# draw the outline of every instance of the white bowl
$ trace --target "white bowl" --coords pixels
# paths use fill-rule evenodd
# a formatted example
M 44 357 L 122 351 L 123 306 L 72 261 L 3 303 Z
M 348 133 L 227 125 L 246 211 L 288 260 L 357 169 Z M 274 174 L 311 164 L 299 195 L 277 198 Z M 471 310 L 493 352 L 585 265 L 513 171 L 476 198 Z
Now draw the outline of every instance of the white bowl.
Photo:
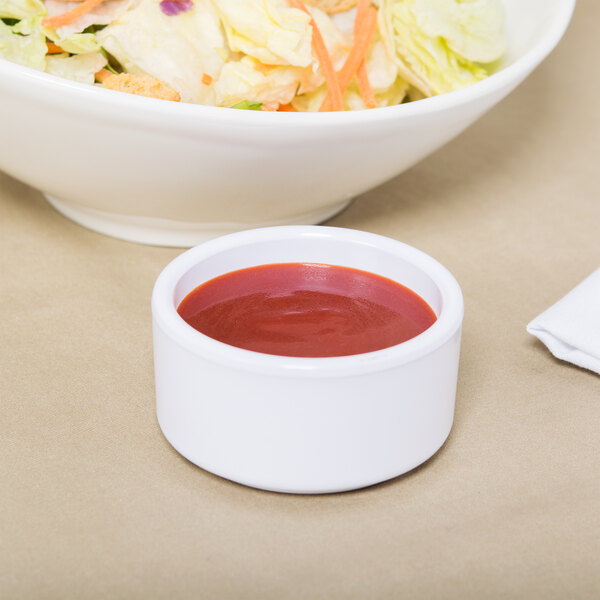
M 503 68 L 491 77 L 464 90 L 413 103 L 367 111 L 313 114 L 277 113 L 236 110 L 175 103 L 139 97 L 75 83 L 0 60 L 0 109 L 2 116 L 0 169 L 44 192 L 51 203 L 65 215 L 90 228 L 120 238 L 153 244 L 189 246 L 220 234 L 263 225 L 319 223 L 344 208 L 352 198 L 402 172 L 456 136 L 509 93 L 548 55 L 564 34 L 576 0 L 505 0 L 510 49 Z
M 419 250 L 388 238 L 353 230 L 297 225 L 244 231 L 212 240 L 183 253 L 166 267 L 157 280 L 152 297 L 157 414 L 164 436 L 180 453 L 194 463 L 222 477 L 257 488 L 294 493 L 321 493 L 342 491 L 367 486 L 403 474 L 425 461 L 439 449 L 450 432 L 453 420 L 463 308 L 462 294 L 456 281 L 442 265 Z M 180 302 L 196 286 L 219 275 L 242 268 L 280 262 L 325 263 L 362 269 L 398 281 L 420 295 L 436 313 L 437 321 L 419 336 L 396 346 L 358 355 L 327 358 L 295 358 L 258 353 L 226 345 L 193 329 L 175 311 Z

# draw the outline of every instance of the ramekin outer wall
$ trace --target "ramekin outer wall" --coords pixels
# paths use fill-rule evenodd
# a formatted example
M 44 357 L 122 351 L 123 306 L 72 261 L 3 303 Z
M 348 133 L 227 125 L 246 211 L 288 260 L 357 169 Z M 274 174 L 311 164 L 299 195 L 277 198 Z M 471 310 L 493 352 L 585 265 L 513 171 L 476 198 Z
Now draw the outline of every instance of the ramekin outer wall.
M 316 378 L 304 375 L 280 377 L 232 369 L 201 357 L 180 345 L 154 320 L 157 415 L 162 431 L 171 444 L 189 460 L 211 472 L 246 485 L 276 491 L 302 493 L 323 493 L 364 487 L 407 472 L 434 454 L 448 437 L 453 420 L 461 329 L 434 351 L 413 361 L 367 374 Z

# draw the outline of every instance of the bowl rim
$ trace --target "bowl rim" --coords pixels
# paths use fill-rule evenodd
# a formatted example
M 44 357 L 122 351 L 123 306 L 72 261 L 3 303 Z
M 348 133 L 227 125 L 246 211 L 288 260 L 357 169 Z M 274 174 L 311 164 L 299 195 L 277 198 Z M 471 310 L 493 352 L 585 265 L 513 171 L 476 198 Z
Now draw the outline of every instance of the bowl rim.
M 483 80 L 465 88 L 414 102 L 369 110 L 319 113 L 306 113 L 234 110 L 188 103 L 177 103 L 126 94 L 64 79 L 17 64 L 0 58 L 0 89 L 10 87 L 12 82 L 23 85 L 39 86 L 46 91 L 43 95 L 34 94 L 50 100 L 60 91 L 70 94 L 73 101 L 68 108 L 90 113 L 96 107 L 105 107 L 117 122 L 131 122 L 132 118 L 152 118 L 153 128 L 171 130 L 176 126 L 184 128 L 187 132 L 201 130 L 206 126 L 203 116 L 222 125 L 250 127 L 261 127 L 284 123 L 287 127 L 326 126 L 346 126 L 351 123 L 373 123 L 411 117 L 443 111 L 449 107 L 470 103 L 506 87 L 525 76 L 547 57 L 563 36 L 569 24 L 576 4 L 576 0 L 561 0 L 555 7 L 553 17 L 546 30 L 537 43 L 515 61 Z
M 278 376 L 317 377 L 354 376 L 383 371 L 410 363 L 437 350 L 455 335 L 461 328 L 464 310 L 463 298 L 459 284 L 450 272 L 434 258 L 412 246 L 391 238 L 358 230 L 321 226 L 280 226 L 246 230 L 219 237 L 185 251 L 168 264 L 158 276 L 152 293 L 151 306 L 154 324 L 175 343 L 199 358 L 219 364 L 226 368 Z M 285 243 L 292 239 L 314 240 L 319 238 L 333 240 L 373 249 L 399 257 L 413 265 L 431 279 L 440 292 L 442 308 L 436 322 L 421 334 L 403 343 L 380 350 L 349 356 L 313 358 L 270 355 L 235 347 L 211 338 L 192 328 L 177 313 L 174 300 L 176 286 L 187 272 L 205 259 L 225 251 L 267 241 Z

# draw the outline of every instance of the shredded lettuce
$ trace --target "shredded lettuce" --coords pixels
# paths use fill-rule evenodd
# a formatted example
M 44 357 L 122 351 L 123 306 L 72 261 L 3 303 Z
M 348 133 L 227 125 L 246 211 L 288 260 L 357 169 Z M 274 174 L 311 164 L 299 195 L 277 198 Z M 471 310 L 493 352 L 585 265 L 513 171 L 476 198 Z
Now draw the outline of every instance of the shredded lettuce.
M 193 10 L 173 16 L 164 15 L 157 1 L 145 0 L 134 5 L 117 19 L 96 34 L 96 39 L 122 66 L 125 72 L 140 75 L 150 75 L 163 81 L 180 93 L 183 101 L 205 104 L 214 104 L 215 100 L 213 86 L 206 85 L 201 81 L 204 73 L 216 80 L 229 55 L 225 38 L 220 25 L 220 20 L 210 0 L 196 0 Z
M 0 20 L 0 57 L 19 64 L 38 70 L 44 70 L 46 65 L 45 56 L 47 49 L 45 36 L 40 29 L 36 30 L 31 30 L 31 34 L 25 35 L 14 31 L 14 27 L 18 27 L 18 24 L 13 27 L 8 26 L 4 22 Z
M 77 19 L 74 22 L 57 29 L 56 34 L 62 38 L 69 36 L 74 33 L 82 33 L 89 27 L 93 25 L 105 25 L 111 23 L 121 15 L 125 10 L 141 1 L 150 2 L 153 0 L 106 0 L 93 9 Z M 71 10 L 80 4 L 80 2 L 66 2 L 62 0 L 46 0 L 45 4 L 49 16 L 54 16 Z
M 20 20 L 25 19 L 31 19 L 38 16 L 42 16 L 46 14 L 46 9 L 43 2 L 40 0 L 0 0 L 0 18 L 4 18 Z
M 65 54 L 60 55 L 51 55 L 46 58 L 46 72 L 63 78 L 68 79 L 82 83 L 94 84 L 94 75 L 104 67 L 107 62 L 105 57 L 99 53 L 88 53 L 69 56 Z
M 299 85 L 301 70 L 295 67 L 283 66 L 262 69 L 260 63 L 254 59 L 246 56 L 239 61 L 231 61 L 224 65 L 219 78 L 215 84 L 216 104 L 222 106 L 228 106 L 246 100 L 250 100 L 270 105 L 287 104 L 292 100 Z
M 366 22 L 356 23 L 356 8 L 332 15 L 309 5 L 310 14 L 291 6 L 288 0 L 105 0 L 74 20 L 65 19 L 57 30 L 43 26 L 43 17 L 61 15 L 82 4 L 80 0 L 0 0 L 0 57 L 76 81 L 94 82 L 94 73 L 103 68 L 162 80 L 186 102 L 256 110 L 255 106 L 273 109 L 289 103 L 298 111 L 318 111 L 328 91 L 321 62 L 313 44 L 313 19 L 320 33 L 335 70 L 340 71 L 352 53 L 352 69 L 364 60 L 368 82 L 378 106 L 388 106 L 456 90 L 480 81 L 492 73 L 506 49 L 502 0 L 372 0 L 378 12 L 378 26 L 364 55 L 365 45 L 354 47 L 354 30 L 364 37 Z M 366 108 L 355 79 L 344 92 L 344 105 L 349 111 Z M 47 54 L 47 40 L 65 51 L 61 54 Z
M 244 100 L 230 107 L 235 109 L 254 110 L 261 110 L 263 103 L 248 100 Z
M 67 52 L 73 54 L 86 54 L 94 52 L 100 52 L 101 48 L 94 33 L 78 33 L 72 34 L 64 38 L 60 38 L 53 30 L 45 30 L 47 36 L 50 40 L 58 45 Z
M 13 33 L 24 35 L 39 34 L 41 30 L 41 24 L 42 16 L 39 15 L 34 17 L 26 18 L 17 21 L 12 25 L 12 29 Z
M 380 28 L 388 49 L 397 62 L 401 75 L 427 95 L 439 94 L 466 87 L 488 76 L 491 70 L 484 65 L 499 59 L 505 51 L 504 16 L 501 0 L 382 0 L 380 14 Z
M 370 84 L 375 94 L 385 92 L 395 83 L 398 73 L 398 69 L 394 62 L 389 56 L 381 40 L 377 40 L 371 47 L 367 57 L 366 63 Z
M 465 60 L 480 63 L 491 63 L 500 58 L 506 51 L 506 39 L 504 33 L 504 9 L 500 0 L 422 0 L 415 2 L 412 10 L 423 32 L 431 38 L 442 37 L 450 49 Z
M 218 11 L 225 29 L 229 46 L 232 52 L 242 52 L 266 64 L 273 65 L 291 65 L 305 67 L 312 63 L 310 17 L 302 11 L 290 7 L 286 0 L 247 0 L 243 2 L 236 0 L 214 0 L 213 4 Z

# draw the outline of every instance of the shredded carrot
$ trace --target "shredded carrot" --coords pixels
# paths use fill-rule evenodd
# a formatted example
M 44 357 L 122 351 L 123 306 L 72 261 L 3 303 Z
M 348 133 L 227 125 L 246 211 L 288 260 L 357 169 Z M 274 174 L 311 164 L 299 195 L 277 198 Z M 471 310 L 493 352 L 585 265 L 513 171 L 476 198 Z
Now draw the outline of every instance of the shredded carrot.
M 297 112 L 295 108 L 290 104 L 279 105 L 278 111 L 283 112 Z
M 107 69 L 103 68 L 95 74 L 95 80 L 101 83 L 105 81 L 108 77 L 110 77 L 113 73 Z
M 45 17 L 42 21 L 42 26 L 55 29 L 70 24 L 85 14 L 92 10 L 104 0 L 85 0 L 69 11 L 52 17 Z
M 276 67 L 275 65 L 270 65 L 261 63 L 257 63 L 253 66 L 254 70 L 255 70 L 263 74 L 266 74 Z
M 278 109 L 277 105 L 268 105 L 264 104 L 260 109 L 262 111 L 277 111 Z
M 54 54 L 65 53 L 66 51 L 59 46 L 52 42 L 47 42 L 47 54 Z
M 353 46 L 342 68 L 337 74 L 339 81 L 342 93 L 346 90 L 357 73 L 361 64 L 364 60 L 371 43 L 372 38 L 377 26 L 377 9 L 370 5 L 370 0 L 359 0 L 355 19 L 354 34 L 354 41 Z M 320 111 L 329 110 L 332 100 L 328 92 L 320 108 Z
M 377 108 L 378 105 L 368 77 L 365 61 L 363 60 L 360 65 L 357 72 L 356 78 L 359 90 L 365 104 L 366 108 Z
M 207 86 L 211 84 L 213 80 L 213 77 L 210 75 L 206 73 L 203 73 L 201 80 L 204 85 L 208 85 Z
M 289 0 L 290 5 L 297 9 L 302 10 L 310 16 L 312 29 L 312 42 L 313 48 L 323 71 L 328 88 L 328 94 L 331 98 L 330 105 L 330 110 L 344 110 L 343 98 L 337 75 L 334 68 L 331 57 L 327 49 L 320 31 L 313 17 L 301 0 Z

